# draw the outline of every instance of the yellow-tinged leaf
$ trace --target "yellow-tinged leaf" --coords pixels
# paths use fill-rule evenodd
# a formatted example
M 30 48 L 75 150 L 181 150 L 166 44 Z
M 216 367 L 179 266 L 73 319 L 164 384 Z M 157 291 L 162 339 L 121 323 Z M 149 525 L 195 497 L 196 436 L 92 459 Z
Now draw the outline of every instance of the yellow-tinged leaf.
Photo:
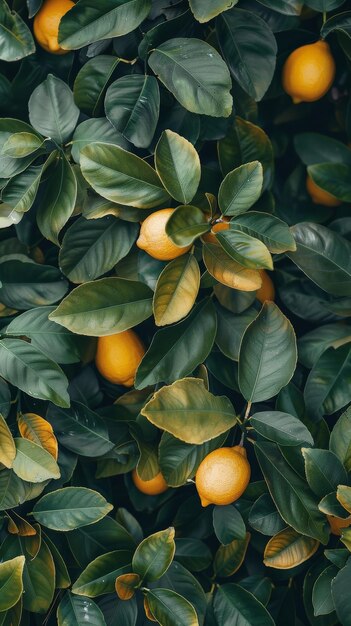
M 121 575 L 116 578 L 115 585 L 116 592 L 118 596 L 121 600 L 130 600 L 135 594 L 135 589 L 138 585 L 141 579 L 139 575 L 135 573 L 127 573 Z
M 146 616 L 149 621 L 155 622 L 157 621 L 152 614 L 150 609 L 148 601 L 146 597 L 144 597 L 144 608 Z
M 8 532 L 11 534 L 17 534 L 21 536 L 33 536 L 37 534 L 36 529 L 26 520 L 19 515 L 15 511 L 11 511 L 11 516 L 7 511 L 8 521 Z
M 153 300 L 153 308 L 156 326 L 162 326 L 176 322 L 182 319 L 190 312 L 198 294 L 200 283 L 200 272 L 198 263 L 195 257 L 190 254 L 186 254 L 175 259 L 164 268 L 158 279 Z
M 243 291 L 254 291 L 260 288 L 262 283 L 262 279 L 259 270 L 248 269 L 238 263 L 234 260 L 225 252 L 221 246 L 207 243 L 203 245 L 203 259 L 209 273 L 217 280 L 221 283 L 235 289 Z
M 9 428 L 5 420 L 0 413 L 0 461 L 5 467 L 10 468 L 12 467 L 14 459 L 16 455 L 16 448 L 14 440 Z
M 226 545 L 221 545 L 215 556 L 214 563 L 214 569 L 217 576 L 226 577 L 233 575 L 241 566 L 243 562 L 251 536 L 250 533 L 246 533 L 245 539 L 235 539 Z
M 58 445 L 57 440 L 54 434 L 53 429 L 50 423 L 40 416 L 33 413 L 27 413 L 20 416 L 18 420 L 18 425 L 21 436 L 41 446 L 52 455 L 55 460 L 57 460 L 58 454 Z
M 297 533 L 293 528 L 285 528 L 269 540 L 266 546 L 264 554 L 264 563 L 266 566 L 278 569 L 290 569 L 306 561 L 315 553 L 319 546 L 319 542 L 313 538 Z
M 342 506 L 350 513 L 351 513 L 351 487 L 344 485 L 339 485 L 337 489 L 337 499 Z

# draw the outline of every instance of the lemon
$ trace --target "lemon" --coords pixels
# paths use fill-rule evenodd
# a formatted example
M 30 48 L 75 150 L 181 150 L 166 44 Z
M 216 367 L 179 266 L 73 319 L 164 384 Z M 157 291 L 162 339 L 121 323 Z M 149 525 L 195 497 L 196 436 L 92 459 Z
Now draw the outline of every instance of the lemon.
M 138 490 L 147 495 L 159 495 L 167 490 L 168 486 L 161 472 L 158 473 L 155 477 L 150 480 L 146 481 L 140 478 L 135 468 L 132 473 L 132 479 L 134 484 Z
M 292 97 L 294 103 L 307 102 L 312 102 L 320 99 L 325 95 L 332 85 L 335 75 L 335 63 L 327 42 L 321 40 L 315 43 L 302 46 L 294 50 L 287 59 L 283 67 L 282 80 L 284 90 Z
M 95 363 L 98 370 L 105 379 L 114 384 L 120 384 L 129 387 L 133 386 L 135 377 L 136 371 L 145 353 L 144 346 L 136 333 L 132 330 L 128 330 L 109 336 L 99 337 L 95 359 Z
M 250 465 L 247 459 L 245 449 L 241 446 L 236 446 L 232 447 L 225 447 L 217 449 L 207 455 L 200 464 L 196 473 L 195 482 L 198 493 L 200 497 L 202 506 L 206 507 L 210 504 L 221 505 L 227 505 L 238 499 L 244 492 L 250 480 L 251 470 Z
M 35 16 L 33 24 L 33 29 L 35 38 L 39 45 L 48 52 L 59 55 L 68 53 L 69 51 L 61 48 L 58 42 L 58 32 L 61 19 L 67 12 L 73 8 L 74 2 L 70 0 L 44 0 L 43 4 L 38 12 Z
M 166 233 L 166 225 L 170 217 L 175 209 L 167 208 L 155 212 L 148 216 L 142 223 L 139 237 L 136 243 L 139 248 L 146 251 L 151 256 L 159 260 L 167 261 L 179 257 L 190 249 L 191 245 L 184 247 L 180 247 L 174 244 L 170 238 Z

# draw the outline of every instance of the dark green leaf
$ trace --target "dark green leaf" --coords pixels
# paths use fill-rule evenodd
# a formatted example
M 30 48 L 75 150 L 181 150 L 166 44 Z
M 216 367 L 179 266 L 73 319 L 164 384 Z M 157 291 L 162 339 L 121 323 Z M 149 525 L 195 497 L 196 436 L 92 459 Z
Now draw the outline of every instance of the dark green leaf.
M 64 144 L 69 139 L 73 132 L 79 117 L 79 108 L 74 104 L 73 94 L 69 87 L 65 82 L 50 73 L 46 80 L 37 87 L 33 92 L 29 101 L 29 119 L 34 128 L 44 136 L 54 140 L 60 144 Z
M 160 589 L 154 588 L 146 593 L 147 600 L 151 613 L 157 620 L 160 624 L 164 624 L 168 626 L 199 626 L 198 619 L 194 607 L 183 597 L 174 591 L 167 589 Z
M 349 592 L 351 577 L 351 559 L 349 559 L 345 567 L 341 569 L 337 575 L 333 580 L 331 585 L 332 595 L 337 615 L 343 626 L 350 626 L 351 622 L 351 600 Z
M 101 112 L 105 90 L 109 81 L 118 65 L 120 60 L 114 56 L 106 55 L 99 55 L 86 62 L 78 73 L 75 80 L 73 90 L 74 98 L 75 102 L 81 111 L 89 115 L 95 116 Z
M 9 307 L 16 309 L 29 309 L 33 307 L 51 304 L 61 299 L 67 291 L 68 285 L 59 270 L 53 266 L 37 264 L 26 257 L 19 259 L 9 259 L 5 256 L 3 261 L 0 265 L 0 279 L 1 283 L 0 292 L 0 300 Z
M 31 33 L 27 25 L 15 11 L 11 11 L 10 8 L 5 0 L 1 0 L 0 5 L 0 60 L 10 62 L 17 61 L 35 52 L 35 44 Z
M 332 452 L 327 450 L 308 448 L 303 448 L 302 451 L 305 463 L 305 470 L 308 483 L 313 492 L 320 498 L 322 498 L 331 492 L 336 490 L 337 486 L 347 482 L 347 473 L 338 457 Z
M 243 266 L 253 269 L 259 269 L 264 268 L 269 269 L 273 269 L 273 263 L 271 255 L 267 247 L 260 240 L 240 231 L 235 230 L 231 229 L 216 233 L 216 237 L 221 245 L 228 255 Z
M 347 344 L 336 349 L 330 348 L 323 353 L 313 367 L 307 379 L 304 394 L 305 403 L 310 417 L 317 421 L 324 414 L 330 415 L 342 408 L 349 402 L 351 389 L 351 347 Z
M 197 152 L 191 143 L 185 138 L 170 130 L 166 130 L 162 134 L 157 144 L 155 151 L 155 166 L 159 176 L 164 186 L 172 197 L 184 204 L 188 204 L 193 198 L 199 186 L 201 171 L 200 160 Z
M 126 550 L 117 550 L 98 557 L 87 566 L 80 575 L 72 587 L 72 592 L 78 595 L 87 596 L 91 598 L 107 593 L 111 593 L 115 591 L 115 581 L 117 576 L 130 571 L 131 565 L 131 553 Z
M 263 172 L 261 163 L 258 161 L 253 161 L 250 163 L 245 163 L 227 174 L 220 186 L 218 200 L 222 214 L 232 216 L 236 216 L 246 212 L 258 199 L 261 195 L 263 182 Z
M 228 626 L 235 623 L 238 626 L 274 626 L 274 621 L 266 609 L 255 597 L 252 593 L 235 584 L 230 583 L 219 587 L 215 596 L 214 605 L 214 609 L 217 622 L 223 626 Z
M 307 170 L 313 181 L 321 188 L 336 197 L 340 200 L 346 202 L 351 202 L 351 186 L 350 182 L 351 164 L 339 163 L 329 163 L 321 163 L 308 166 Z
M 234 575 L 241 566 L 244 560 L 249 541 L 250 541 L 250 535 L 248 532 L 243 539 L 234 539 L 229 544 L 220 546 L 216 552 L 213 565 L 216 576 L 223 577 L 228 577 Z
M 326 350 L 330 347 L 336 348 L 345 343 L 351 342 L 351 333 L 348 326 L 336 323 L 334 324 L 328 324 L 318 327 L 303 335 L 298 341 L 298 357 L 300 362 L 306 367 L 310 369 L 313 367 L 325 350 Z
M 272 536 L 280 532 L 280 531 L 287 526 L 279 514 L 275 505 L 271 497 L 268 493 L 264 493 L 256 500 L 251 509 L 249 515 L 249 524 L 257 531 L 265 535 Z
M 335 610 L 331 589 L 332 582 L 339 570 L 333 565 L 328 565 L 318 577 L 313 587 L 312 598 L 315 616 L 323 615 L 331 613 Z
M 186 246 L 191 244 L 202 234 L 209 230 L 209 224 L 202 210 L 194 206 L 188 205 L 181 205 L 172 213 L 166 225 L 166 233 L 177 246 Z
M 193 538 L 184 538 L 175 539 L 176 546 L 175 559 L 192 571 L 197 572 L 202 571 L 208 568 L 212 561 L 212 553 L 206 544 L 201 540 Z
M 80 151 L 86 146 L 96 142 L 101 142 L 109 144 L 117 145 L 124 149 L 128 149 L 130 145 L 128 141 L 114 128 L 107 118 L 103 117 L 101 118 L 92 118 L 84 121 L 77 126 L 71 142 L 72 148 L 72 156 L 76 163 L 80 163 Z M 83 209 L 91 210 L 91 203 L 86 208 L 84 205 Z M 101 202 L 103 198 L 97 198 L 95 202 Z M 100 215 L 95 216 L 93 215 L 90 217 L 100 217 Z M 112 203 L 109 204 L 113 207 Z
M 113 508 L 100 493 L 84 487 L 66 487 L 44 495 L 35 505 L 33 509 L 33 514 L 36 520 L 43 525 L 53 530 L 60 531 L 67 531 L 91 524 L 97 522 L 106 515 Z
M 222 12 L 230 8 L 236 4 L 238 0 L 189 0 L 189 4 L 194 16 L 200 23 L 204 23 L 210 21 L 214 17 L 215 17 Z
M 230 544 L 234 540 L 245 540 L 246 530 L 245 524 L 239 511 L 232 505 L 228 505 L 226 506 L 215 506 L 213 510 L 213 524 L 215 533 L 217 538 L 221 544 L 226 545 Z
M 98 606 L 90 599 L 78 596 L 76 596 L 69 591 L 67 591 L 63 597 L 57 609 L 57 614 L 58 626 L 81 626 L 85 623 L 88 623 L 92 626 L 106 626 L 106 622 L 102 613 Z
M 292 415 L 278 411 L 266 411 L 257 413 L 251 416 L 250 423 L 260 435 L 278 444 L 285 446 L 292 446 L 305 444 L 307 443 L 313 445 L 313 437 L 305 425 L 297 418 Z
M 237 217 L 237 214 L 232 222 L 232 226 L 237 230 L 239 230 L 258 239 L 263 242 L 271 253 L 279 253 L 287 251 L 294 251 L 296 247 L 295 241 L 287 224 L 276 217 L 262 212 L 251 211 Z
M 340 416 L 333 429 L 330 438 L 330 448 L 338 457 L 348 472 L 351 470 L 351 406 Z
M 132 564 L 133 571 L 140 575 L 141 579 L 149 582 L 154 582 L 160 578 L 168 569 L 174 557 L 175 549 L 174 535 L 175 533 L 174 528 L 169 528 L 166 530 L 160 531 L 146 538 L 140 543 L 135 552 L 133 557 Z

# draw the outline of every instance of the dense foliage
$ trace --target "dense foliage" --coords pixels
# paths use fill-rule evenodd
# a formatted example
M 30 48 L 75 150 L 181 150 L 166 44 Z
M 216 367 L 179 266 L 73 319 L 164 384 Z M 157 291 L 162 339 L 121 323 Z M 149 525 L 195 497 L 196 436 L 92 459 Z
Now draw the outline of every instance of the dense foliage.
M 51 54 L 38 46 L 33 35 L 33 20 L 43 0 L 0 0 L 0 335 L 0 625 L 141 626 L 157 621 L 163 626 L 351 626 L 351 526 L 334 535 L 327 517 L 347 519 L 351 514 L 351 329 L 351 97 L 350 90 L 351 4 L 339 0 L 259 0 L 79 0 L 60 22 L 58 41 L 67 54 Z M 243 442 L 251 465 L 251 483 L 235 504 L 202 507 L 193 481 L 198 467 L 209 451 Z M 295 105 L 282 88 L 281 71 L 287 56 L 297 47 L 317 41 L 322 35 L 329 43 L 338 70 L 331 90 L 319 101 Z M 107 382 L 94 364 L 97 337 L 107 336 L 133 328 L 146 346 L 132 389 Z M 175 207 L 166 229 L 173 243 L 190 249 L 170 262 L 157 260 L 136 245 L 141 222 L 156 210 Z M 143 495 L 130 478 L 134 467 L 145 482 L 162 472 L 169 488 L 159 496 Z M 335 208 L 312 202 L 306 189 L 306 176 L 339 200 Z M 274 281 L 275 300 L 258 297 L 264 269 Z M 230 220 L 230 228 L 209 234 L 217 220 Z

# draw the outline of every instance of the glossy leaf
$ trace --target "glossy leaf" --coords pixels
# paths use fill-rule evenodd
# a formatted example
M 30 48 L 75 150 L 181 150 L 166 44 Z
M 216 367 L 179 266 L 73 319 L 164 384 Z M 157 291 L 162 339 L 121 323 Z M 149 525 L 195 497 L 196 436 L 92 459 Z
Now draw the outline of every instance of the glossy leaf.
M 277 394 L 290 380 L 295 370 L 297 355 L 295 334 L 289 321 L 273 302 L 265 302 L 259 314 L 246 330 L 242 340 L 239 356 L 239 383 L 240 389 L 247 401 L 255 402 L 265 400 Z
M 204 23 L 209 21 L 220 13 L 230 8 L 237 3 L 237 0 L 216 0 L 209 2 L 204 2 L 201 0 L 189 0 L 189 4 L 194 16 L 200 23 Z
M 72 92 L 66 83 L 50 73 L 46 80 L 37 87 L 33 92 L 29 101 L 29 119 L 34 128 L 44 136 L 54 140 L 60 144 L 64 144 L 71 136 L 78 120 L 79 114 L 79 110 L 74 101 Z
M 155 151 L 155 164 L 156 170 L 164 186 L 170 195 L 180 203 L 187 204 L 191 202 L 199 186 L 201 170 L 199 157 L 197 152 L 191 143 L 185 138 L 170 130 L 166 130 L 162 134 L 157 144 Z
M 58 455 L 58 444 L 51 425 L 43 418 L 33 413 L 27 413 L 25 414 L 21 414 L 18 419 L 18 426 L 21 436 L 41 446 L 56 460 Z
M 216 234 L 216 237 L 224 250 L 232 258 L 243 266 L 253 269 L 259 269 L 264 268 L 269 269 L 273 269 L 273 263 L 271 255 L 266 246 L 259 240 L 243 232 L 230 229 Z
M 329 415 L 334 413 L 345 406 L 349 400 L 350 388 L 351 354 L 351 348 L 349 344 L 340 347 L 336 349 L 330 348 L 324 352 L 313 367 L 307 379 L 304 392 L 304 396 L 306 407 L 311 418 L 318 421 L 323 413 Z
M 305 470 L 308 483 L 313 492 L 320 498 L 321 498 L 336 490 L 338 484 L 347 482 L 347 474 L 341 462 L 333 452 L 327 450 L 308 448 L 301 448 L 305 463 Z
M 292 415 L 278 411 L 266 411 L 257 413 L 251 416 L 250 423 L 260 435 L 278 444 L 286 446 L 293 446 L 307 443 L 313 445 L 313 438 L 311 434 L 304 424 L 298 419 Z
M 105 516 L 113 507 L 105 499 L 102 495 L 90 489 L 83 487 L 66 487 L 43 496 L 35 505 L 33 509 L 33 515 L 38 522 L 51 529 L 61 531 L 66 531 L 75 529 L 90 524 L 94 523 Z
M 95 117 L 101 111 L 106 88 L 111 78 L 119 63 L 120 59 L 110 55 L 99 55 L 87 61 L 82 67 L 76 76 L 73 88 L 74 99 L 76 104 L 82 112 Z
M 250 539 L 250 535 L 248 532 L 243 539 L 233 539 L 230 543 L 219 547 L 215 555 L 213 566 L 216 575 L 220 577 L 228 577 L 234 575 L 241 566 L 243 562 Z
M 282 519 L 271 497 L 268 493 L 264 493 L 257 499 L 251 508 L 249 515 L 249 523 L 252 528 L 265 535 L 272 536 L 280 532 L 286 525 Z
M 84 147 L 96 142 L 102 142 L 106 144 L 110 144 L 117 145 L 126 150 L 130 147 L 130 143 L 124 138 L 122 134 L 117 131 L 107 118 L 103 117 L 98 118 L 91 118 L 83 121 L 77 126 L 71 142 L 72 148 L 72 156 L 75 162 L 79 164 L 80 162 L 80 154 Z M 101 198 L 96 200 L 101 202 Z
M 0 563 L 0 611 L 6 611 L 15 605 L 21 597 L 23 590 L 23 586 L 22 577 L 25 560 L 24 556 L 18 556 L 14 558 Z
M 303 335 L 298 341 L 298 357 L 300 362 L 306 367 L 310 369 L 312 368 L 324 351 L 331 347 L 336 348 L 345 343 L 351 342 L 351 335 L 348 326 L 335 323 L 333 324 L 327 324 L 318 327 Z
M 13 463 L 13 471 L 23 480 L 36 483 L 43 482 L 49 479 L 58 479 L 60 476 L 60 470 L 55 460 L 52 455 L 39 445 L 25 438 L 15 438 L 16 450 L 16 456 Z
M 1 464 L 8 468 L 11 468 L 16 455 L 16 448 L 14 440 L 10 430 L 3 416 L 0 413 L 0 460 Z
M 246 530 L 244 522 L 240 513 L 233 505 L 228 505 L 226 506 L 215 506 L 213 510 L 213 524 L 215 533 L 221 544 L 225 546 L 229 544 L 234 540 L 241 540 L 245 539 Z
M 334 603 L 332 596 L 331 587 L 332 582 L 339 570 L 333 565 L 330 565 L 324 569 L 318 577 L 313 586 L 312 599 L 315 617 L 331 613 L 335 610 Z
M 316 540 L 297 533 L 294 529 L 286 528 L 270 539 L 265 548 L 264 555 L 264 565 L 278 569 L 289 569 L 295 567 L 309 559 L 315 553 L 320 543 Z
M 260 274 L 257 270 L 248 269 L 232 259 L 220 246 L 213 244 L 206 243 L 203 247 L 203 259 L 209 273 L 217 280 L 221 283 L 231 288 L 246 291 L 255 291 L 260 288 L 262 281 Z
M 22 213 L 28 211 L 34 203 L 38 190 L 43 168 L 42 166 L 29 166 L 25 171 L 12 178 L 6 186 L 2 193 L 2 200 L 7 203 L 16 211 Z
M 167 624 L 167 626 L 199 626 L 198 619 L 194 607 L 183 597 L 174 591 L 167 589 L 159 589 L 155 588 L 146 592 L 146 597 L 151 614 L 161 624 Z
M 116 278 L 105 278 L 98 281 L 85 283 L 72 291 L 61 303 L 49 317 L 53 321 L 64 326 L 73 332 L 91 336 L 104 336 L 125 330 L 134 326 L 149 317 L 152 311 L 152 290 L 141 282 Z
M 174 536 L 175 532 L 173 527 L 166 530 L 161 531 L 149 536 L 140 543 L 135 552 L 133 557 L 132 564 L 133 571 L 138 574 L 144 580 L 150 582 L 154 582 L 160 578 L 166 572 L 174 557 L 175 550 Z
M 274 216 L 263 212 L 251 211 L 250 212 L 236 216 L 232 223 L 234 228 L 260 240 L 265 244 L 271 253 L 279 253 L 287 251 L 294 251 L 296 248 L 296 243 L 287 224 Z
M 57 609 L 57 616 L 58 626 L 81 626 L 84 622 L 88 622 L 92 626 L 106 626 L 106 622 L 102 613 L 98 606 L 90 599 L 74 595 L 67 591 L 63 597 Z
M 198 263 L 194 255 L 186 254 L 175 259 L 166 266 L 159 276 L 153 298 L 153 309 L 156 326 L 162 326 L 177 322 L 186 316 L 191 310 L 195 302 L 198 292 L 200 284 L 200 272 Z
M 0 7 L 0 60 L 10 62 L 17 61 L 35 52 L 35 44 L 31 33 L 28 27 L 17 12 L 11 10 L 5 0 L 1 0 Z
M 190 205 L 179 205 L 170 216 L 166 225 L 166 233 L 177 246 L 186 246 L 191 244 L 201 235 L 209 230 L 209 226 L 208 219 L 200 208 Z
M 190 443 L 200 444 L 210 440 L 232 427 L 235 423 L 236 419 L 233 408 L 229 400 L 224 396 L 215 396 L 206 390 L 202 380 L 193 378 L 185 378 L 162 388 L 154 394 L 150 401 L 142 408 L 142 414 L 153 424 L 185 442 Z
M 214 605 L 214 612 L 218 623 L 225 624 L 235 623 L 239 626 L 256 626 L 257 623 L 261 626 L 273 626 L 274 622 L 271 616 L 265 608 L 255 597 L 252 593 L 235 584 L 229 583 L 219 587 L 215 596 Z
M 172 92 L 175 97 L 186 110 L 193 112 L 218 117 L 228 117 L 232 109 L 232 98 L 229 92 L 231 88 L 231 82 L 228 68 L 216 50 L 205 42 L 198 39 L 177 38 L 170 39 L 155 49 L 151 54 L 148 61 L 151 68 L 168 90 Z
M 349 408 L 340 416 L 333 429 L 330 438 L 330 448 L 338 457 L 347 470 L 350 471 L 351 467 L 351 408 Z
M 72 593 L 91 598 L 107 593 L 111 593 L 115 591 L 115 581 L 118 576 L 129 571 L 131 567 L 131 552 L 124 550 L 117 550 L 102 555 L 93 560 L 82 572 L 72 587 Z
M 350 597 L 348 593 L 350 583 L 351 569 L 351 561 L 349 559 L 345 567 L 341 569 L 332 582 L 332 595 L 337 615 L 343 626 L 350 626 L 351 622 L 350 603 Z
M 321 163 L 308 166 L 307 170 L 315 184 L 333 195 L 343 202 L 351 202 L 351 192 L 350 181 L 351 165 L 343 163 L 331 163 Z
M 222 214 L 232 216 L 236 216 L 246 212 L 258 199 L 261 194 L 263 182 L 263 172 L 261 162 L 254 161 L 240 166 L 227 174 L 220 186 L 218 200 Z

